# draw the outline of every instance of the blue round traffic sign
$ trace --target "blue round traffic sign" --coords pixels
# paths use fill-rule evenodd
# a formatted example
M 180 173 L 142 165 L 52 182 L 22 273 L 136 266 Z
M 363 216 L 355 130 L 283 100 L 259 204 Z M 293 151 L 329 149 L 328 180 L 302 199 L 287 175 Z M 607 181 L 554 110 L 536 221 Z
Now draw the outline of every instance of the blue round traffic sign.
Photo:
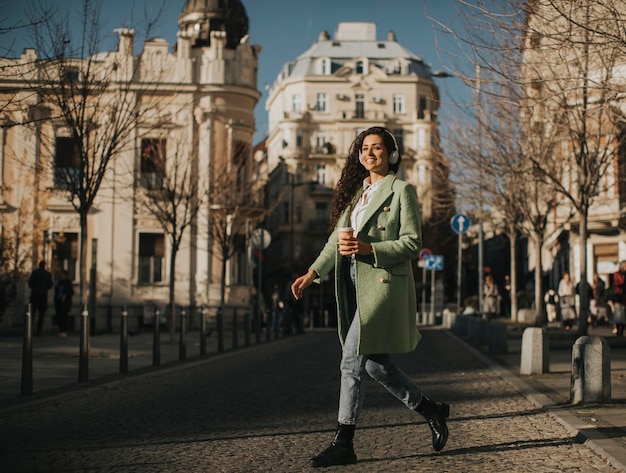
M 457 214 L 452 217 L 451 222 L 452 229 L 457 233 L 464 233 L 468 230 L 471 225 L 471 221 L 466 215 L 462 214 Z

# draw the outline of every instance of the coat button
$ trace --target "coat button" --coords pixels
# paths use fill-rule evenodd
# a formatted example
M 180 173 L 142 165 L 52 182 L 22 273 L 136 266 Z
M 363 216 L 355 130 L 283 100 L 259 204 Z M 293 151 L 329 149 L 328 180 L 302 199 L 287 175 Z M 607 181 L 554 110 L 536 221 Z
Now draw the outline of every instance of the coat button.
M 384 208 L 383 206 L 383 210 L 384 212 L 388 212 L 390 211 L 390 207 L 386 206 Z
M 380 281 L 382 283 L 387 283 L 388 281 L 387 279 L 383 278 L 381 278 Z
M 377 228 L 379 230 L 385 230 L 385 227 L 381 225 L 378 225 Z

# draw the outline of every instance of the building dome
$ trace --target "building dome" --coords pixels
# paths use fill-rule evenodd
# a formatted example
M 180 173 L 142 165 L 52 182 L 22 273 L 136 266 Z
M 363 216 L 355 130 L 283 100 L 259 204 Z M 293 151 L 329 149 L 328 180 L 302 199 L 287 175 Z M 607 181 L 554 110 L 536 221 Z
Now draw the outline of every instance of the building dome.
M 234 49 L 248 32 L 248 18 L 243 3 L 239 0 L 187 0 L 179 17 L 179 28 L 180 32 L 192 38 L 194 47 L 201 47 L 210 44 L 210 38 L 211 32 L 218 31 L 226 33 L 226 47 Z

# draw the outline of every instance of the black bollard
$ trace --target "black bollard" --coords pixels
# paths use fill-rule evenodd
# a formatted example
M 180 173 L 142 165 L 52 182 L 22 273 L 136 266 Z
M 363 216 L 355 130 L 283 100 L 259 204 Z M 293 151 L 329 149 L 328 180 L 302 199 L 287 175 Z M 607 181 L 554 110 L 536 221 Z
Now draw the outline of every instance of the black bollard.
M 88 383 L 89 375 L 89 320 L 87 306 L 85 305 L 81 314 L 81 328 L 80 343 L 79 366 L 79 383 Z
M 238 346 L 238 319 L 237 308 L 233 308 L 233 312 L 232 333 L 232 348 L 237 350 Z
M 26 309 L 24 321 L 23 347 L 22 362 L 21 395 L 27 395 L 32 394 L 33 390 L 33 364 L 32 341 L 32 327 L 31 304 L 28 304 Z
M 128 314 L 126 306 L 124 306 L 121 314 L 120 331 L 120 352 L 119 373 L 124 374 L 128 372 L 128 322 L 127 318 Z
M 153 366 L 160 366 L 160 311 L 155 306 L 154 315 L 153 340 Z
M 245 327 L 244 334 L 245 342 L 245 346 L 248 347 L 251 345 L 251 315 L 250 308 L 246 308 L 248 309 L 245 312 L 244 319 Z
M 200 323 L 200 355 L 206 355 L 207 351 L 207 347 L 206 340 L 207 336 L 206 329 L 206 309 L 203 307 L 200 314 L 201 318 Z
M 217 314 L 217 322 L 218 348 L 218 352 L 224 352 L 224 329 L 223 318 L 222 307 L 219 307 Z
M 179 331 L 179 360 L 183 362 L 186 358 L 186 313 L 184 309 L 185 308 L 181 308 L 180 316 Z

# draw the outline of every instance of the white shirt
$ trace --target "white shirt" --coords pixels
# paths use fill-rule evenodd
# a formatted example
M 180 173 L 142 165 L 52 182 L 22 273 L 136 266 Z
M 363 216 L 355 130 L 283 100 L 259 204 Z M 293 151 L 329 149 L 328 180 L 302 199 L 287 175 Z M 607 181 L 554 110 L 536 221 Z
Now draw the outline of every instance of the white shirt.
M 363 180 L 363 184 L 364 190 L 362 194 L 351 213 L 351 227 L 355 230 L 355 234 L 360 230 L 362 223 L 364 213 L 371 200 L 371 198 L 378 189 L 383 180 L 382 179 L 373 184 L 368 183 L 369 177 Z

